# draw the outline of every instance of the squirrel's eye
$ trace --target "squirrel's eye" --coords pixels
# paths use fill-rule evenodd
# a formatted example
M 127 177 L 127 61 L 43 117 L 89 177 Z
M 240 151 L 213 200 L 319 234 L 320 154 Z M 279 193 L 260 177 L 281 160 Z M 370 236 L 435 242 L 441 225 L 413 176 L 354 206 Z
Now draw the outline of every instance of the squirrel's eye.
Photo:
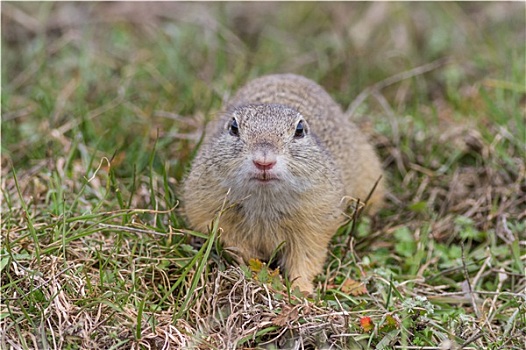
M 297 138 L 303 138 L 305 135 L 306 134 L 304 125 L 304 121 L 302 120 L 300 120 L 296 126 L 294 137 Z
M 239 136 L 239 128 L 237 122 L 235 118 L 233 118 L 231 122 L 229 127 L 229 131 L 232 136 Z

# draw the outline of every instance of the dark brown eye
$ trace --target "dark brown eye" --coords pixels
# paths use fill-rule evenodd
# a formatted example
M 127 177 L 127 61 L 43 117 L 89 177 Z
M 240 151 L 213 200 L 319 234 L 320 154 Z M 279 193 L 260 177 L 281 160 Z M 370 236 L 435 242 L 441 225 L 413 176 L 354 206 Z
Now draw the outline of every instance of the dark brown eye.
M 229 131 L 232 136 L 234 136 L 238 137 L 239 135 L 239 128 L 237 122 L 235 118 L 234 117 L 230 123 L 229 130 Z
M 306 134 L 305 130 L 304 121 L 302 120 L 300 120 L 296 126 L 294 137 L 295 138 L 303 138 Z

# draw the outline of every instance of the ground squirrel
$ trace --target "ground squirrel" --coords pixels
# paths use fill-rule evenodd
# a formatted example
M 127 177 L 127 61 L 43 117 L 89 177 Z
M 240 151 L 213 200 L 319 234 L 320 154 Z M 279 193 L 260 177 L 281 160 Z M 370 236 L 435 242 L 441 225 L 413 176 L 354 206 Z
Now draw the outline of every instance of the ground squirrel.
M 381 165 L 373 149 L 362 132 L 344 116 L 340 108 L 321 86 L 306 78 L 290 74 L 264 76 L 249 82 L 227 103 L 219 118 L 209 126 L 203 142 L 184 184 L 183 202 L 189 223 L 194 229 L 205 231 L 226 200 L 226 209 L 220 217 L 221 237 L 224 247 L 231 249 L 247 262 L 252 258 L 268 260 L 278 247 L 284 243 L 277 255 L 277 261 L 295 285 L 305 292 L 313 292 L 313 279 L 322 269 L 331 237 L 345 221 L 344 213 L 350 197 L 364 201 L 382 174 Z M 381 204 L 384 192 L 384 181 L 380 181 L 368 203 L 368 212 L 375 212 Z

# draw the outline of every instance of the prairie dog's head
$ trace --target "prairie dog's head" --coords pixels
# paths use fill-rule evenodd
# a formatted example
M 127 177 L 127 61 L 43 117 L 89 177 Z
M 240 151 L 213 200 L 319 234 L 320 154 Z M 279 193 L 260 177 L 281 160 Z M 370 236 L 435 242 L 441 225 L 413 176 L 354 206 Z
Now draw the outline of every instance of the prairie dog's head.
M 209 154 L 214 156 L 213 166 L 215 175 L 221 177 L 220 181 L 222 185 L 235 191 L 239 188 L 247 194 L 255 192 L 268 191 L 290 191 L 301 192 L 310 187 L 322 176 L 321 172 L 327 169 L 330 161 L 326 151 L 320 144 L 304 116 L 294 109 L 281 105 L 262 104 L 241 106 L 230 110 L 224 115 L 219 129 L 212 139 L 209 150 Z

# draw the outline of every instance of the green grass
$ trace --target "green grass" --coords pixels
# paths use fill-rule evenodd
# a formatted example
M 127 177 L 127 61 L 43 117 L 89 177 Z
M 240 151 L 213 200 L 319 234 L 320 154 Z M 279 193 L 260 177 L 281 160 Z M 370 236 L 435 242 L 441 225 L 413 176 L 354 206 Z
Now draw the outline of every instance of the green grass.
M 241 3 L 204 4 L 194 3 L 130 4 L 122 3 L 2 3 L 2 85 L 1 310 L 0 314 L 1 348 L 160 348 L 164 345 L 174 348 L 313 348 L 331 344 L 338 348 L 425 349 L 446 348 L 447 342 L 470 349 L 523 349 L 526 344 L 526 293 L 525 262 L 526 218 L 525 9 L 523 3 Z M 197 148 L 205 123 L 216 115 L 224 100 L 251 78 L 277 71 L 301 74 L 320 82 L 371 138 L 384 162 L 389 185 L 387 203 L 377 216 L 347 224 L 334 237 L 324 272 L 317 279 L 317 294 L 307 300 L 287 288 L 286 282 L 266 266 L 237 267 L 220 251 L 217 222 L 209 232 L 195 232 L 186 227 L 179 202 L 180 185 Z M 362 326 L 370 317 L 373 329 Z

